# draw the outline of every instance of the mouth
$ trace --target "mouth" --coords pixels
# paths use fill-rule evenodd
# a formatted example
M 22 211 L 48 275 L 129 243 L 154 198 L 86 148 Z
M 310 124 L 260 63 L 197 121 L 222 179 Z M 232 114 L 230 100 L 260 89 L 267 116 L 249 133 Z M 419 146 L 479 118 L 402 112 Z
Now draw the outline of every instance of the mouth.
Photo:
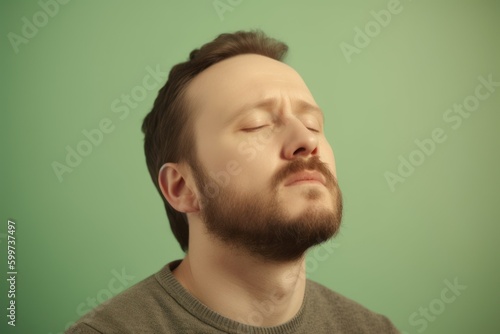
M 325 182 L 325 177 L 320 173 L 316 171 L 307 171 L 307 170 L 302 172 L 296 173 L 287 178 L 285 182 L 285 186 L 292 186 L 304 184 L 317 184 L 325 186 L 326 180 Z

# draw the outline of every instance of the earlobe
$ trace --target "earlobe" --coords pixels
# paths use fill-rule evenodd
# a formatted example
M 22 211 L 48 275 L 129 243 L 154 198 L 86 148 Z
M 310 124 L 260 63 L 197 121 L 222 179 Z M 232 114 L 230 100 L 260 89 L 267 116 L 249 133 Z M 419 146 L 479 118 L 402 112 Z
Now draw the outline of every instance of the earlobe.
M 175 210 L 186 213 L 191 212 L 199 211 L 199 206 L 196 192 L 191 188 L 186 180 L 185 176 L 181 167 L 178 163 L 165 163 L 161 168 L 158 174 L 158 180 L 160 188 L 164 197 Z

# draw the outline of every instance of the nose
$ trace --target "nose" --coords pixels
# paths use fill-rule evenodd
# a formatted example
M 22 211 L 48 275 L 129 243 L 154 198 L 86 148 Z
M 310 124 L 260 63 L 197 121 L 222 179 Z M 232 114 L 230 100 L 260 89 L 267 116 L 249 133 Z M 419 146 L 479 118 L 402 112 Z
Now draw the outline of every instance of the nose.
M 288 121 L 285 127 L 283 151 L 283 157 L 288 160 L 292 160 L 300 157 L 305 158 L 319 154 L 318 153 L 318 134 L 310 130 L 298 119 L 295 118 Z

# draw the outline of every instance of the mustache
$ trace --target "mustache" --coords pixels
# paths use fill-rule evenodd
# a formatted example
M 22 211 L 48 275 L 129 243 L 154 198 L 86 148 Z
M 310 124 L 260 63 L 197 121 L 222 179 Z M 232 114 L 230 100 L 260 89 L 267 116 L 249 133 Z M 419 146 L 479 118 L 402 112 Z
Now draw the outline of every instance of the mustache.
M 299 172 L 306 170 L 312 170 L 320 172 L 325 178 L 327 187 L 332 188 L 337 186 L 337 181 L 335 177 L 328 167 L 326 163 L 322 162 L 318 156 L 313 157 L 308 159 L 297 159 L 292 161 L 277 172 L 273 178 L 272 183 L 273 189 L 277 186 L 290 175 Z

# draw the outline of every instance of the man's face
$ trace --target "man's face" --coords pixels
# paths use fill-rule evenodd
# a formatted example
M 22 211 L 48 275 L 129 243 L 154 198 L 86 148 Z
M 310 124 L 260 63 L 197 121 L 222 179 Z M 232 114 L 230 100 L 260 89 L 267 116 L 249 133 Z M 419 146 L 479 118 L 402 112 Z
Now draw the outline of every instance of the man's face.
M 210 235 L 223 241 L 230 246 L 239 248 L 271 261 L 289 261 L 298 259 L 307 249 L 332 237 L 338 230 L 342 215 L 342 197 L 337 184 L 334 156 L 323 130 L 323 115 L 301 77 L 288 65 L 260 55 L 248 54 L 230 58 L 212 66 L 198 75 L 188 87 L 187 98 L 192 102 L 197 158 L 193 169 L 201 201 L 201 216 Z

